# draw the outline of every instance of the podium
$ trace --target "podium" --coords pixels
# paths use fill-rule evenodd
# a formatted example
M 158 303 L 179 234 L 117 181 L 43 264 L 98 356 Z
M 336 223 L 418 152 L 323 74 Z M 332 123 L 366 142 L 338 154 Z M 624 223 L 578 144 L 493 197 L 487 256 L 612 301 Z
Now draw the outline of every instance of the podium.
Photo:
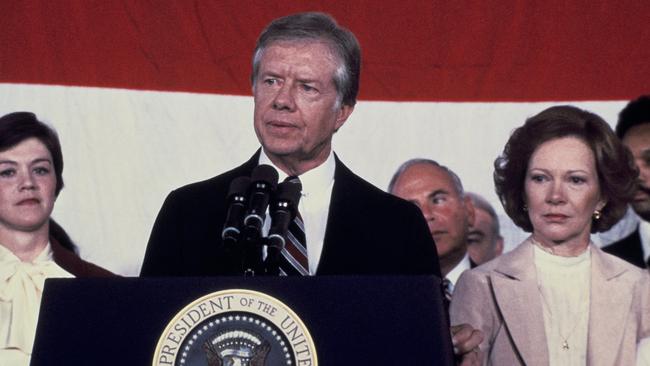
M 316 276 L 312 277 L 250 277 L 179 278 L 47 279 L 45 285 L 31 365 L 162 365 L 163 359 L 154 360 L 161 337 L 177 342 L 179 334 L 188 333 L 181 322 L 190 323 L 193 316 L 179 317 L 179 312 L 193 302 L 209 319 L 207 307 L 201 308 L 196 300 L 213 293 L 235 289 L 262 293 L 280 301 L 294 312 L 304 324 L 312 338 L 318 365 L 453 365 L 451 341 L 442 303 L 439 278 L 432 276 Z M 229 335 L 210 336 L 205 322 L 205 335 L 215 346 Z M 292 364 L 301 365 L 300 360 L 294 359 Z M 173 318 L 180 323 L 171 327 Z M 208 361 L 195 363 L 208 365 Z M 262 363 L 275 366 L 273 362 Z

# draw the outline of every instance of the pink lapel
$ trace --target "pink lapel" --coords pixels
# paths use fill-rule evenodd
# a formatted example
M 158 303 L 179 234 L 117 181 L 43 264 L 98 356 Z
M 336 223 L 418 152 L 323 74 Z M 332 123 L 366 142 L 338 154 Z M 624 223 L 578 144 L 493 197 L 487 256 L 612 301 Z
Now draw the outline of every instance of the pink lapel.
M 497 305 L 504 319 L 505 324 L 512 337 L 514 343 L 513 347 L 527 365 L 548 365 L 548 353 L 541 301 L 537 283 L 536 272 L 533 260 L 533 247 L 528 239 L 522 243 L 509 254 L 510 258 L 494 269 L 495 273 L 491 275 Z
M 622 275 L 627 269 L 619 265 L 596 247 L 592 245 L 591 270 L 592 275 L 591 286 L 589 323 L 588 340 L 588 355 L 587 364 L 592 365 L 616 365 L 617 350 L 621 349 L 621 343 L 626 329 L 626 322 L 632 305 L 634 283 L 629 280 L 635 277 Z

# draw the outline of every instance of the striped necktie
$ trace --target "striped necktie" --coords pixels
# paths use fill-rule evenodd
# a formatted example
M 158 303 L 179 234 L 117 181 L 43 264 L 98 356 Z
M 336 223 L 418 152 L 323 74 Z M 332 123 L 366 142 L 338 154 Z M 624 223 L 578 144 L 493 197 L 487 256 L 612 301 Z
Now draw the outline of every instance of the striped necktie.
M 299 211 L 296 211 L 296 215 L 290 224 L 287 233 L 285 245 L 281 252 L 280 269 L 280 275 L 290 276 L 293 275 L 309 275 L 309 268 L 307 252 L 305 229 L 303 221 Z M 288 176 L 285 181 L 300 183 L 298 176 Z
M 447 313 L 448 314 L 451 301 L 452 297 L 453 286 L 450 280 L 446 278 L 444 278 L 441 285 L 442 287 L 444 297 L 443 298 L 443 304 Z

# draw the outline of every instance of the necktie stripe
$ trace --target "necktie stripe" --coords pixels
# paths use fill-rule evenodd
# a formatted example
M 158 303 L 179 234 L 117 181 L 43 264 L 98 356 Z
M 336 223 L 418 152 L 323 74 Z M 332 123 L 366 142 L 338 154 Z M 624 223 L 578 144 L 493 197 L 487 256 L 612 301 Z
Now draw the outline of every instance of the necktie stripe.
M 304 225 L 301 219 L 297 217 L 290 223 L 289 228 L 289 232 L 293 233 L 297 238 L 301 239 L 305 238 L 305 234 Z M 301 241 L 301 243 L 305 243 L 303 242 Z
M 287 239 L 292 242 L 293 246 L 289 246 L 291 247 L 300 253 L 300 255 L 305 257 L 306 259 L 307 257 L 307 250 L 301 245 L 303 245 L 290 231 L 287 235 Z M 298 257 L 298 254 L 293 256 Z
M 289 225 L 286 237 L 285 246 L 281 252 L 280 272 L 286 275 L 309 275 L 309 265 L 304 224 L 299 212 L 296 212 L 296 215 Z M 300 183 L 299 177 L 291 176 L 284 181 L 290 181 L 296 183 Z
M 282 254 L 284 259 L 297 271 L 302 275 L 307 275 L 310 273 L 287 251 L 283 251 Z
M 290 225 L 288 232 L 289 233 L 291 233 L 294 238 L 295 238 L 297 242 L 299 242 L 301 246 L 304 246 L 305 239 L 304 241 L 305 236 L 304 232 L 302 230 L 301 231 L 297 225 Z
M 304 268 L 306 268 L 307 267 L 303 264 L 306 263 L 306 256 L 301 252 L 299 248 L 296 247 L 290 243 L 288 243 L 285 247 L 286 250 L 282 251 L 283 254 L 289 255 Z
M 452 296 L 452 286 L 451 281 L 446 278 L 444 278 L 441 285 L 442 286 L 443 298 L 443 304 L 448 315 L 449 311 L 449 307 L 451 302 Z
M 303 233 L 305 232 L 304 225 L 304 224 L 301 217 L 297 216 L 299 215 L 299 212 L 291 224 L 293 224 Z

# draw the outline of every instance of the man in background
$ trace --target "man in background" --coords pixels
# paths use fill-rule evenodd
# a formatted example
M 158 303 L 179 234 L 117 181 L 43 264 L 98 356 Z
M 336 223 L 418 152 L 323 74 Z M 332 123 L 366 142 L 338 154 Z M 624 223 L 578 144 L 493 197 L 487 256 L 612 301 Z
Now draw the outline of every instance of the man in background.
M 466 194 L 471 200 L 475 210 L 475 220 L 468 233 L 468 251 L 471 261 L 477 265 L 482 264 L 502 254 L 504 246 L 504 240 L 500 233 L 499 221 L 496 212 L 489 202 L 479 195 L 468 191 Z
M 648 268 L 650 256 L 650 95 L 644 95 L 632 101 L 620 112 L 616 132 L 623 143 L 631 152 L 639 171 L 639 175 L 636 194 L 631 206 L 641 220 L 637 229 L 628 236 L 603 248 L 604 251 L 617 256 L 641 268 Z
M 430 233 L 434 240 L 439 257 L 441 271 L 447 285 L 446 291 L 450 296 L 453 292 L 453 288 L 458 278 L 463 271 L 472 267 L 467 250 L 467 243 L 469 228 L 474 222 L 475 213 L 471 200 L 465 194 L 459 177 L 451 170 L 432 160 L 424 159 L 412 159 L 402 164 L 393 176 L 389 185 L 389 192 L 418 206 L 427 222 Z

